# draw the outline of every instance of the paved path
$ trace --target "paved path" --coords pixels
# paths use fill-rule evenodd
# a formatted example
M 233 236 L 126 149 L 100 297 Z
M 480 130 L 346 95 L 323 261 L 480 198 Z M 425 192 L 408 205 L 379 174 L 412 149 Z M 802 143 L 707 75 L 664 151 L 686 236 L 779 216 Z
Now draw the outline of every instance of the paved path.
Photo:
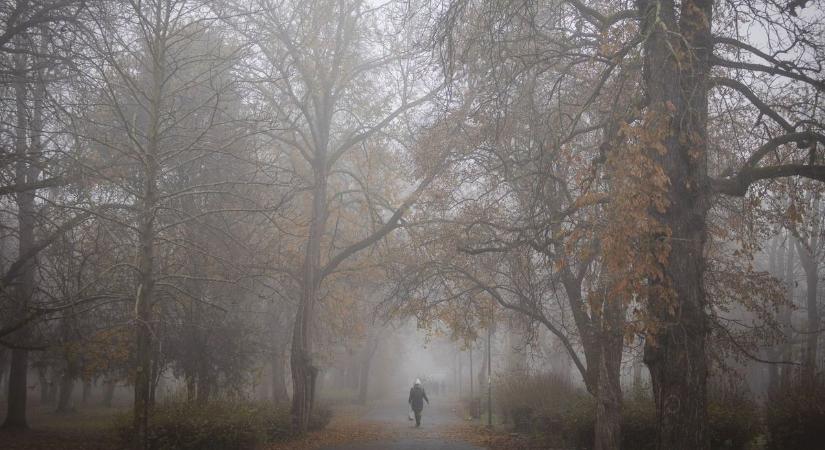
M 379 424 L 395 431 L 397 436 L 393 439 L 357 444 L 350 444 L 326 448 L 322 450 L 483 450 L 482 448 L 463 442 L 450 431 L 464 423 L 454 408 L 455 404 L 434 399 L 430 405 L 425 407 L 422 417 L 422 426 L 416 429 L 414 421 L 408 421 L 408 414 L 409 410 L 404 399 L 397 399 L 372 405 L 367 413 L 360 419 L 366 423 Z
M 481 448 L 464 443 L 456 442 L 439 441 L 431 439 L 412 439 L 403 438 L 398 440 L 388 441 L 382 441 L 365 444 L 357 444 L 333 447 L 329 447 L 323 450 L 481 450 Z

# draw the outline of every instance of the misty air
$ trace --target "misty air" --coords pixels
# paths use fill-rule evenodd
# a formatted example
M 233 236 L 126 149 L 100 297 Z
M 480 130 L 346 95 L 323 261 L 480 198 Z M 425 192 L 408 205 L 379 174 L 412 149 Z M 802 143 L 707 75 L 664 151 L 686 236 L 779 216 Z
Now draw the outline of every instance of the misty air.
M 825 81 L 825 3 L 817 0 L 1 0 L 0 22 L 0 450 L 820 450 L 825 448 L 825 304 Z

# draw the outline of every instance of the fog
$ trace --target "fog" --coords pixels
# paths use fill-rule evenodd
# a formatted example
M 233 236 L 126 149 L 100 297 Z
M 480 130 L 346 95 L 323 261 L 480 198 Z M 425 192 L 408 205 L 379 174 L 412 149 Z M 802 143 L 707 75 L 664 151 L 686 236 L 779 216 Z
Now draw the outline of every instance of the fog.
M 825 138 L 825 13 L 820 2 L 621 0 L 3 0 L 0 11 L 0 448 L 82 448 L 101 435 L 100 448 L 183 449 L 334 448 L 368 438 L 379 448 L 575 448 L 605 450 L 815 449 L 824 446 L 823 317 Z M 422 413 L 429 443 L 421 444 Z

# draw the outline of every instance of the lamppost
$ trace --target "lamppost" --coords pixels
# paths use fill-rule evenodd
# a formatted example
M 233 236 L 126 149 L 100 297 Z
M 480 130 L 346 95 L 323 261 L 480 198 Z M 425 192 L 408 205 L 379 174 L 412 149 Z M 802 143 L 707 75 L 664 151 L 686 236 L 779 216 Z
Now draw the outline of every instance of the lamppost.
M 473 381 L 474 373 L 473 361 L 472 352 L 472 343 L 469 348 L 469 361 L 470 387 L 470 398 L 471 406 L 474 399 L 474 385 Z
M 491 360 L 492 362 L 491 353 L 491 341 L 494 315 L 493 303 L 491 299 L 490 306 L 490 322 L 488 326 L 488 335 L 487 350 L 488 368 L 487 366 L 488 374 L 488 427 L 492 427 L 492 395 Z

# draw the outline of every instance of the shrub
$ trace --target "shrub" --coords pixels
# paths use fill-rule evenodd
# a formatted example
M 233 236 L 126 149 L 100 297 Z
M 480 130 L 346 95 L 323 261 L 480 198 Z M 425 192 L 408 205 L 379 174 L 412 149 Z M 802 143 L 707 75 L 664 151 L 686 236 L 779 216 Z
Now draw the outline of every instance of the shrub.
M 712 394 L 708 407 L 710 447 L 715 450 L 745 450 L 759 433 L 759 411 L 755 404 L 743 392 L 717 391 Z M 644 450 L 656 448 L 652 439 L 657 433 L 657 419 L 653 398 L 637 396 L 624 401 L 622 415 L 622 449 Z
M 821 449 L 825 438 L 825 383 L 820 379 L 813 383 L 799 383 L 781 388 L 770 395 L 766 407 L 766 422 L 768 433 L 768 448 L 774 450 L 810 450 Z
M 623 402 L 622 417 L 622 443 L 621 445 L 623 449 L 643 450 L 655 449 L 655 443 L 651 436 L 656 436 L 656 417 L 655 406 L 651 398 L 643 395 L 635 395 L 631 398 L 627 399 Z
M 499 402 L 502 408 L 512 416 L 515 426 L 519 431 L 528 432 L 544 447 L 553 448 L 557 447 L 581 449 L 592 449 L 594 445 L 595 415 L 595 401 L 592 396 L 551 376 L 535 376 L 500 382 Z M 745 450 L 760 432 L 758 408 L 743 392 L 723 391 L 717 389 L 711 396 L 712 400 L 709 406 L 709 431 L 712 449 Z M 626 396 L 623 402 L 621 448 L 628 450 L 646 450 L 655 448 L 654 438 L 657 425 L 654 401 L 648 393 L 636 392 Z M 529 426 L 524 426 L 525 416 L 531 417 Z
M 567 380 L 555 374 L 547 373 L 531 375 L 514 375 L 496 380 L 494 397 L 503 417 L 513 423 L 514 428 L 518 431 L 532 434 L 534 439 L 549 447 L 565 446 L 572 442 L 579 442 L 583 440 L 589 426 L 590 441 L 592 442 L 592 401 L 588 394 L 581 389 L 574 386 Z
M 709 431 L 712 449 L 745 450 L 761 431 L 759 409 L 743 390 L 722 389 L 711 387 L 710 401 L 708 406 L 709 426 Z
M 576 388 L 568 381 L 555 374 L 544 374 L 532 375 L 520 374 L 501 378 L 496 381 L 494 397 L 503 417 L 507 419 L 519 422 L 518 426 L 530 428 L 527 422 L 531 422 L 536 414 L 540 412 L 546 415 L 552 413 L 559 413 L 573 402 L 575 398 L 585 395 L 581 390 Z
M 252 449 L 263 443 L 288 440 L 295 437 L 291 427 L 291 418 L 287 407 L 260 403 L 246 403 L 227 401 L 219 401 L 206 404 L 175 402 L 160 405 L 152 410 L 149 423 L 149 449 L 154 450 L 239 450 Z M 119 436 L 126 443 L 134 442 L 135 434 L 130 418 L 124 417 L 116 427 Z M 321 429 L 327 425 L 331 417 L 329 409 L 317 408 L 310 422 L 310 430 Z

